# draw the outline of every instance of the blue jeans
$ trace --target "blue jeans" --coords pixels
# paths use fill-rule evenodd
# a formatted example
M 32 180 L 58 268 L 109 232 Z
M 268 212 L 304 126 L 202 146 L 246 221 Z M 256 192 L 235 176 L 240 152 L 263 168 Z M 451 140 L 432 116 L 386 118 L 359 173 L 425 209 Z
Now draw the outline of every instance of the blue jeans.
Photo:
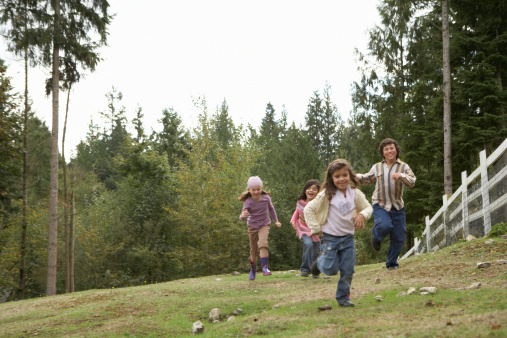
M 356 255 L 354 237 L 353 235 L 349 235 L 341 237 L 334 236 L 324 233 L 323 239 L 322 250 L 323 251 L 317 262 L 317 266 L 321 272 L 327 275 L 336 275 L 339 270 L 340 272 L 340 278 L 338 282 L 336 294 L 336 300 L 340 303 L 350 299 L 350 290 L 352 278 L 355 271 L 354 268 Z
M 302 263 L 300 269 L 301 272 L 310 272 L 310 266 L 313 261 L 317 258 L 320 252 L 320 242 L 314 242 L 311 237 L 303 234 L 302 237 L 303 244 L 303 248 Z
M 388 248 L 386 267 L 397 266 L 399 265 L 397 261 L 405 241 L 406 237 L 406 223 L 405 208 L 397 210 L 393 207 L 389 212 L 378 205 L 378 203 L 373 205 L 374 225 L 372 231 L 372 235 L 376 240 L 381 241 L 387 236 L 389 235 L 390 239 L 389 250 Z

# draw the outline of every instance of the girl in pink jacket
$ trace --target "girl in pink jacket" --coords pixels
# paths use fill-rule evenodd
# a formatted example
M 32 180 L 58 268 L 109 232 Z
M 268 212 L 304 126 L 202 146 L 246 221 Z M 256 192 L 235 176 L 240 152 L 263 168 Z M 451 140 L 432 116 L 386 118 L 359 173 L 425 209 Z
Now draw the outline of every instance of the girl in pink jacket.
M 297 237 L 303 241 L 303 246 L 302 263 L 300 269 L 302 277 L 308 277 L 310 273 L 310 265 L 317 257 L 320 252 L 320 237 L 316 235 L 312 236 L 311 234 L 311 230 L 306 223 L 304 215 L 304 209 L 308 202 L 309 202 L 315 198 L 320 189 L 321 183 L 317 180 L 314 179 L 307 181 L 301 194 L 299 195 L 295 211 L 290 222 L 295 230 Z M 312 278 L 318 278 L 320 274 L 315 274 Z

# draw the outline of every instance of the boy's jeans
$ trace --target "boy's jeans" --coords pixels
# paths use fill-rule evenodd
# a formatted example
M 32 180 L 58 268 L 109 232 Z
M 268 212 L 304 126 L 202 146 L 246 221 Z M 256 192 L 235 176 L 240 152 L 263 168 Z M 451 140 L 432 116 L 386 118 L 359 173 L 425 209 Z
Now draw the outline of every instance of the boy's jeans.
M 397 211 L 394 207 L 389 211 L 385 210 L 377 203 L 373 205 L 374 225 L 372 230 L 372 234 L 376 240 L 381 241 L 389 234 L 390 242 L 387 254 L 387 258 L 386 267 L 399 266 L 397 260 L 402 249 L 406 238 L 406 224 L 405 207 Z
M 351 283 L 354 272 L 354 269 L 356 254 L 355 250 L 354 235 L 349 235 L 341 237 L 334 236 L 324 233 L 323 239 L 322 250 L 323 251 L 317 262 L 317 266 L 321 272 L 327 275 L 336 275 L 339 270 L 340 272 L 340 278 L 338 282 L 336 294 L 336 300 L 340 303 L 349 300 Z

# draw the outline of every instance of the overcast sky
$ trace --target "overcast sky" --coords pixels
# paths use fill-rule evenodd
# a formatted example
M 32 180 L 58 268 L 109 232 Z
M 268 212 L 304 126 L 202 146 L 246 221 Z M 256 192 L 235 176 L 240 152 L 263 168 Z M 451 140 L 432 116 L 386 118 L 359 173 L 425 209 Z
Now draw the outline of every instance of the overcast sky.
M 90 120 L 103 125 L 98 113 L 107 109 L 106 95 L 114 87 L 123 93 L 123 102 L 130 122 L 138 106 L 143 108 L 145 131 L 161 130 L 160 120 L 164 108 L 173 108 L 182 118 L 186 128 L 193 128 L 199 112 L 194 106 L 193 99 L 204 96 L 210 113 L 214 112 L 224 99 L 228 102 L 230 115 L 236 124 L 251 124 L 255 127 L 259 126 L 268 102 L 272 103 L 279 118 L 284 104 L 288 114 L 288 120 L 303 126 L 308 102 L 314 91 L 321 93 L 327 81 L 331 87 L 331 98 L 345 120 L 351 111 L 351 83 L 360 79 L 353 48 L 366 52 L 368 36 L 366 31 L 378 23 L 377 0 L 338 1 L 334 0 L 278 0 L 249 2 L 237 0 L 188 0 L 182 1 L 160 0 L 110 0 L 110 14 L 116 14 L 109 28 L 108 46 L 100 49 L 103 60 L 94 73 L 89 73 L 72 89 L 66 140 L 66 159 L 75 154 L 75 146 L 86 137 Z M 51 128 L 51 99 L 44 96 L 44 79 L 50 76 L 50 69 L 32 68 L 29 72 L 29 89 L 36 115 Z M 23 63 L 1 48 L 0 57 L 7 62 L 15 91 L 23 93 L 24 79 Z M 64 121 L 66 93 L 60 92 L 60 139 Z

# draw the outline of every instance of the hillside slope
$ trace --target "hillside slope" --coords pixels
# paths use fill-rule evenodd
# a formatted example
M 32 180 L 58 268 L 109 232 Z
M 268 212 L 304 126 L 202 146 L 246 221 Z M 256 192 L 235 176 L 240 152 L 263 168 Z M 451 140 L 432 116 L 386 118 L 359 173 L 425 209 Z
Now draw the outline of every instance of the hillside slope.
M 334 298 L 338 276 L 317 279 L 300 277 L 293 271 L 274 272 L 272 276 L 261 276 L 249 283 L 246 272 L 239 276 L 223 275 L 181 280 L 158 284 L 118 289 L 95 290 L 22 301 L 0 304 L 0 337 L 55 337 L 176 336 L 192 336 L 192 324 L 199 320 L 205 325 L 203 336 L 307 336 L 332 337 L 341 336 L 362 337 L 367 336 L 454 337 L 507 336 L 507 264 L 502 264 L 507 258 L 507 244 L 505 239 L 495 238 L 493 244 L 486 244 L 486 239 L 457 244 L 437 252 L 415 256 L 402 261 L 399 270 L 386 270 L 381 264 L 357 266 L 352 285 L 351 299 L 357 305 L 353 308 L 339 308 Z M 437 287 L 437 293 L 428 295 L 399 295 L 412 287 L 418 289 L 430 286 Z M 210 323 L 208 314 L 212 308 L 220 308 L 221 315 L 218 323 Z M 476 268 L 478 262 L 491 262 L 491 267 L 484 269 Z M 331 305 L 331 310 L 319 311 L 318 306 Z M 475 283 L 481 283 L 480 288 L 468 288 Z M 240 314 L 232 315 L 236 309 L 241 309 Z M 382 296 L 382 301 L 374 300 L 377 295 Z

